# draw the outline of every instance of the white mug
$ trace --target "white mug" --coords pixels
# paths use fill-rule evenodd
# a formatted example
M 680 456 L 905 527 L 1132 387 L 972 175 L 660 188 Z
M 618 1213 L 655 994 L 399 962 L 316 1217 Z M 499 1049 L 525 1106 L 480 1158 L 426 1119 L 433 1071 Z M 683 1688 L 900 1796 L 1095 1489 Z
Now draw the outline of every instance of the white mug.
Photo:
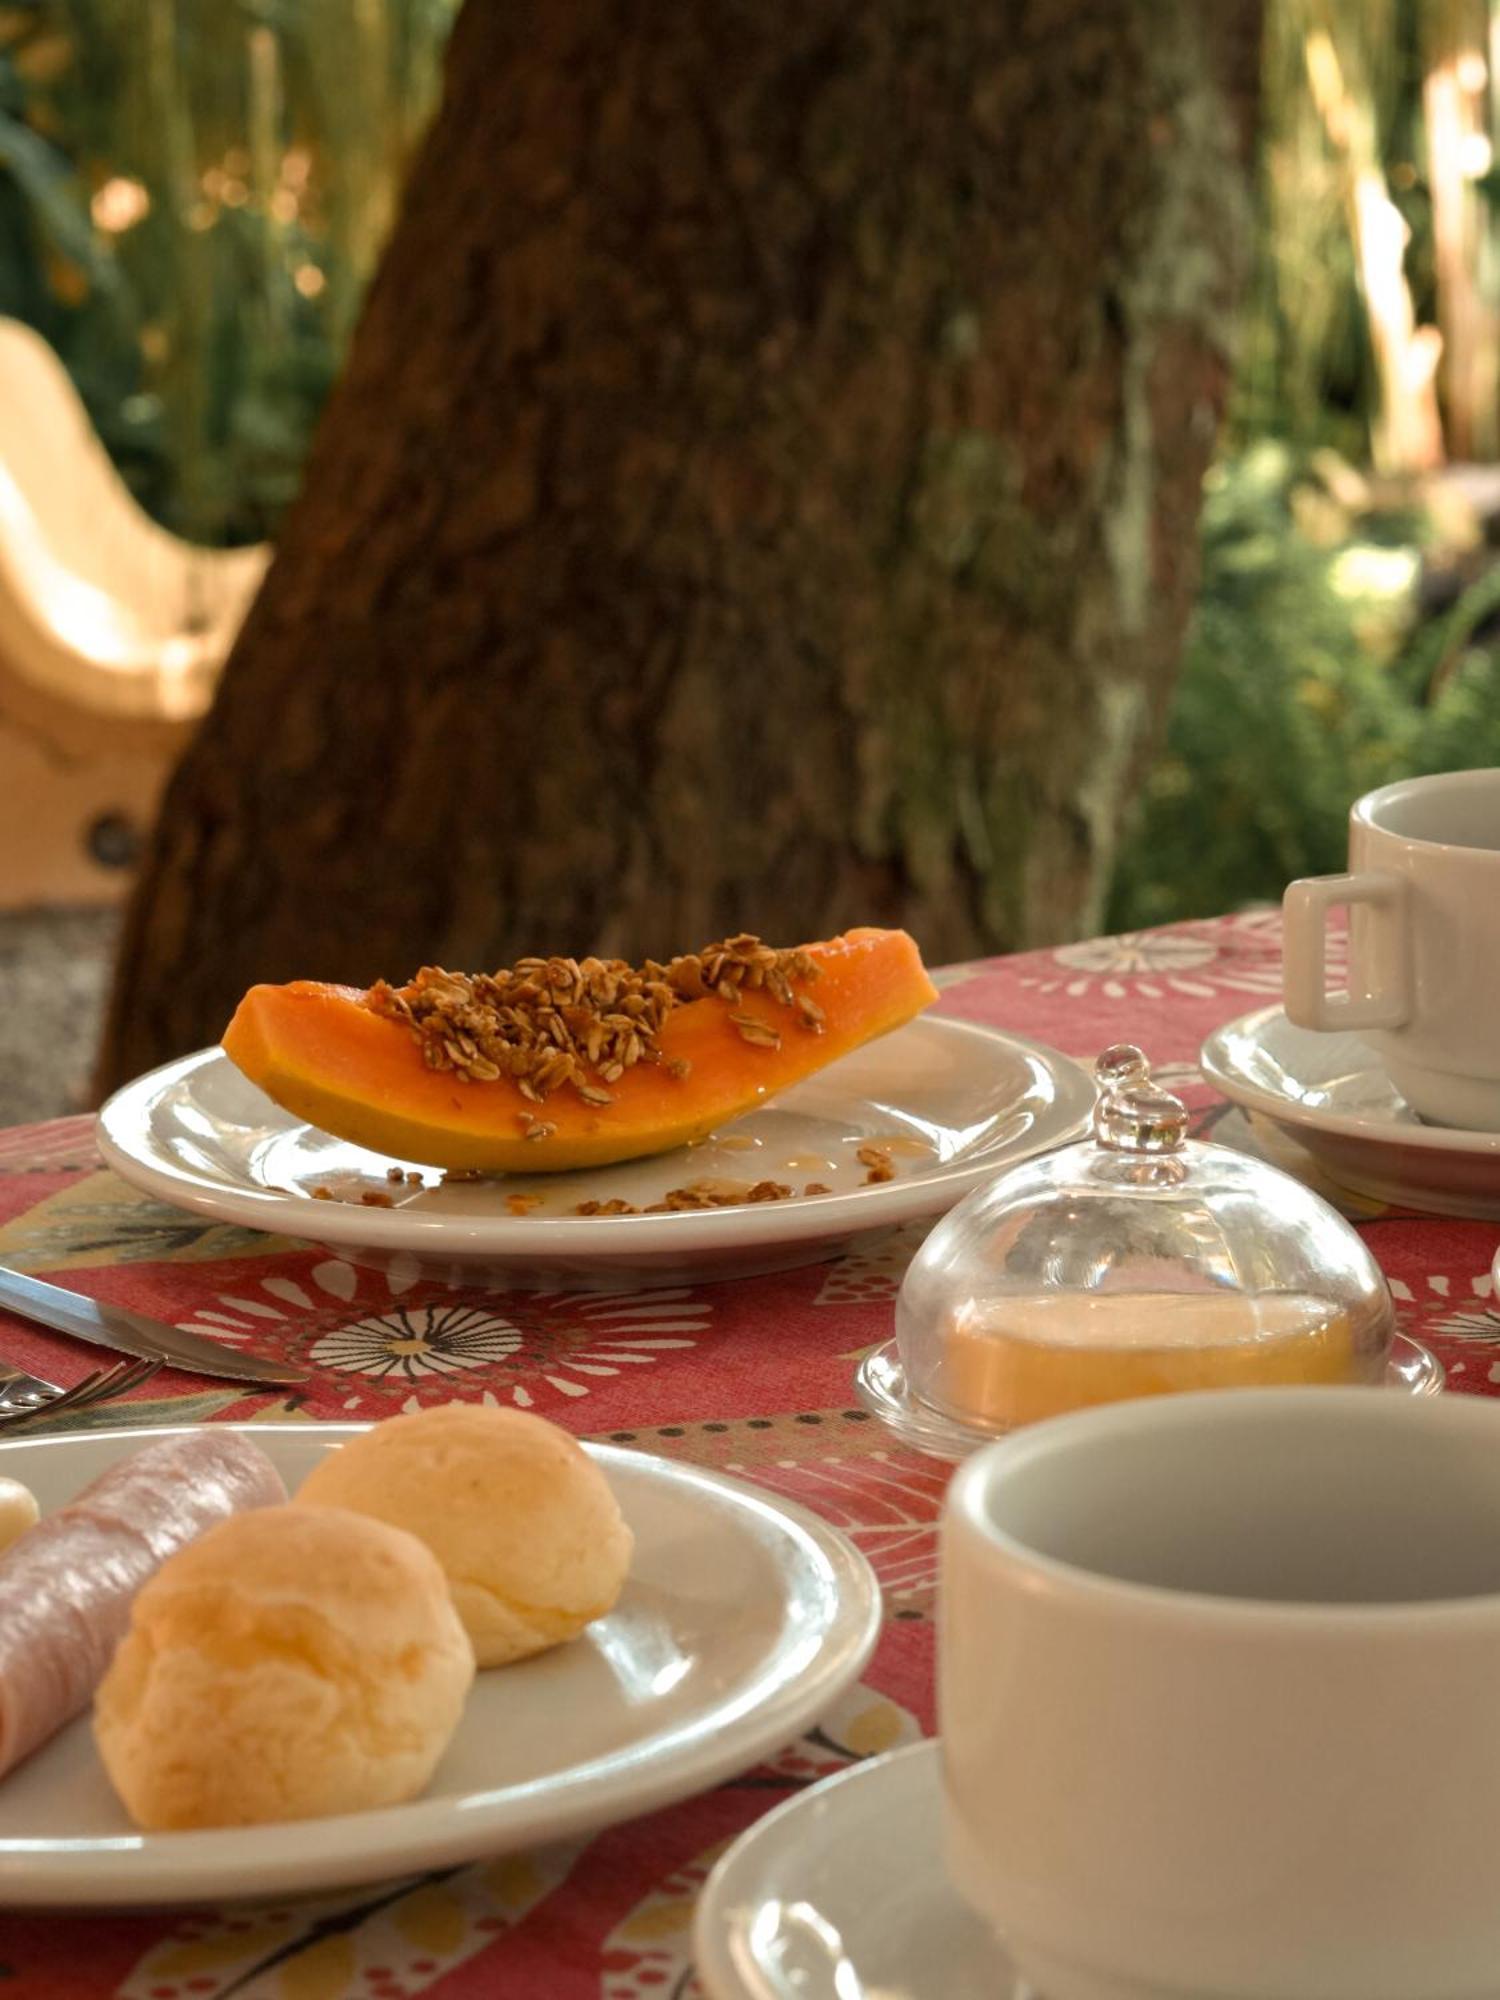
M 1350 873 L 1293 882 L 1285 893 L 1284 1010 L 1295 1025 L 1319 1030 L 1359 1030 L 1377 1050 L 1397 1088 L 1417 1113 L 1438 1123 L 1470 1129 L 1500 1130 L 1500 769 L 1488 768 L 1409 779 L 1377 789 L 1356 802 L 1350 813 Z M 1327 910 L 1347 904 L 1350 918 L 1348 995 L 1326 992 L 1324 935 Z
M 1293 1388 L 1184 1394 L 1082 1411 L 1019 1432 L 973 1456 L 953 1478 L 942 1523 L 939 1676 L 947 1862 L 959 1892 L 999 1930 L 1025 1981 L 1053 2000 L 1497 2000 L 1500 1971 L 1500 1406 L 1456 1395 L 1421 1403 L 1369 1389 Z

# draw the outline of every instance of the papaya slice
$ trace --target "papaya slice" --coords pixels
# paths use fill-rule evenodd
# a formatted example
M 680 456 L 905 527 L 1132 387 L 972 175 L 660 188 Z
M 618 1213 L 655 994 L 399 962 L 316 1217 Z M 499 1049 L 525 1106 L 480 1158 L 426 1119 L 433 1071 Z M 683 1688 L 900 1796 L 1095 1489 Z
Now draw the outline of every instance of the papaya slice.
M 307 981 L 252 987 L 222 1037 L 224 1050 L 243 1073 L 293 1116 L 371 1150 L 455 1171 L 536 1173 L 598 1166 L 668 1150 L 704 1136 L 862 1044 L 912 1019 L 937 996 L 914 942 L 905 932 L 864 928 L 774 956 L 747 939 L 783 969 L 767 986 L 733 980 L 724 990 L 705 989 L 695 972 L 685 983 L 677 968 L 704 963 L 696 957 L 662 968 L 697 998 L 673 991 L 653 1002 L 660 1019 L 628 1066 L 576 1064 L 571 1080 L 538 1091 L 535 1076 L 490 1075 L 495 1066 L 467 1043 L 442 1040 L 441 1017 L 426 1019 L 427 1045 L 403 995 L 422 999 L 424 975 L 406 989 L 359 989 Z M 589 1041 L 587 1011 L 569 1014 L 581 1050 Z M 483 1079 L 449 1066 L 445 1048 Z M 526 961 L 526 966 L 572 966 L 572 961 Z M 430 974 L 435 987 L 450 975 Z

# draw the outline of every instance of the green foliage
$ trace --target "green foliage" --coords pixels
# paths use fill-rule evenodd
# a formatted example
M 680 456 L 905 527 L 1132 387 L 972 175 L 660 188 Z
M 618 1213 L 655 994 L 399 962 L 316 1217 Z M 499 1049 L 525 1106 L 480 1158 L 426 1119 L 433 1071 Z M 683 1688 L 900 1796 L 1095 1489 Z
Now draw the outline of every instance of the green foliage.
M 1113 885 L 1110 921 L 1124 929 L 1278 900 L 1288 879 L 1345 865 L 1348 805 L 1363 791 L 1407 773 L 1500 763 L 1500 635 L 1491 629 L 1500 613 L 1500 569 L 1483 573 L 1441 620 L 1417 621 L 1414 591 L 1427 527 L 1418 516 L 1389 514 L 1341 518 L 1284 447 L 1264 442 L 1215 470 L 1202 519 L 1203 578 L 1164 752 L 1148 777 L 1125 837 Z
M 1420 324 L 1438 318 L 1430 183 L 1422 104 L 1427 61 L 1423 50 L 1444 0 L 1266 0 L 1256 161 L 1256 225 L 1250 286 L 1230 410 L 1230 431 L 1239 445 L 1270 434 L 1307 448 L 1326 443 L 1355 458 L 1366 455 L 1381 400 L 1352 226 L 1354 163 L 1334 143 L 1309 81 L 1309 44 L 1322 37 L 1332 49 L 1349 96 L 1345 111 L 1367 137 L 1382 184 L 1409 234 L 1402 265 Z
M 102 437 L 142 502 L 170 527 L 201 541 L 254 540 L 271 533 L 296 486 L 308 441 L 388 225 L 404 161 L 436 97 L 440 57 L 457 0 L 46 0 L 0 3 L 0 312 L 33 324 L 63 356 Z
M 0 314 L 19 319 L 41 331 L 64 359 L 106 443 L 138 489 L 148 486 L 162 452 L 159 405 L 142 393 L 139 313 L 106 239 L 94 230 L 89 210 L 89 190 L 70 153 L 45 130 L 58 122 L 52 92 L 59 52 L 40 6 L 33 4 L 0 11 Z

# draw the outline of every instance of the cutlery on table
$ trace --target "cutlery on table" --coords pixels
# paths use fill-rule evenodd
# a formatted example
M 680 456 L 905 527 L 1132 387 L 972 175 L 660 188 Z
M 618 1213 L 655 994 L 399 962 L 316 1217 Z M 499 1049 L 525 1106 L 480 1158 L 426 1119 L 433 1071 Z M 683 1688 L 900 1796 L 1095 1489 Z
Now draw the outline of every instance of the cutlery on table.
M 212 1377 L 265 1384 L 300 1384 L 307 1380 L 306 1371 L 290 1361 L 261 1359 L 124 1308 L 101 1304 L 88 1297 L 0 1266 L 0 1306 L 26 1318 L 95 1345 Z
M 161 1363 L 151 1360 L 136 1360 L 95 1371 L 67 1389 L 0 1363 L 0 1432 L 45 1416 L 52 1416 L 61 1411 L 77 1412 L 110 1398 L 122 1396 L 143 1385 L 157 1373 Z

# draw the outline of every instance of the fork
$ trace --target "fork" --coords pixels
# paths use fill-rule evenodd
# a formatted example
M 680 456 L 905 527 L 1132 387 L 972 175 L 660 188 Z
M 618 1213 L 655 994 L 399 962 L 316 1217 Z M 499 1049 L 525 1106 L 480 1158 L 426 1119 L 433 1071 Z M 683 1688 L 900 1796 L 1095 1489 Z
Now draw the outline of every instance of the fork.
M 92 1373 L 67 1389 L 12 1368 L 0 1373 L 0 1430 L 8 1430 L 44 1415 L 50 1416 L 64 1410 L 77 1412 L 112 1397 L 123 1395 L 147 1382 L 162 1365 L 156 1361 L 142 1360 L 121 1363 Z

